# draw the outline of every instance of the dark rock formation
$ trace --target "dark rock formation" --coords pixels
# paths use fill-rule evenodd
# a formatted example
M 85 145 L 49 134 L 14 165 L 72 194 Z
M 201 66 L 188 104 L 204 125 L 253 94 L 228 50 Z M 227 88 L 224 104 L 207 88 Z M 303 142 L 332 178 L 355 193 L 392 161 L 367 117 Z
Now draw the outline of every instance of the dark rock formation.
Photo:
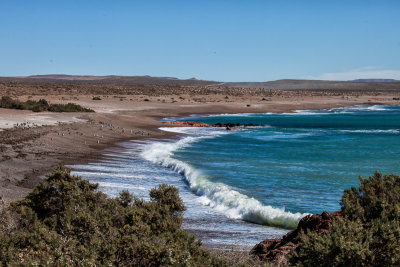
M 178 121 L 165 121 L 162 123 L 166 124 L 182 126 L 199 127 L 211 127 L 211 125 L 204 123 L 200 122 L 196 122 Z
M 228 128 L 239 127 L 250 127 L 257 126 L 261 126 L 263 125 L 259 125 L 251 123 L 246 124 L 234 123 L 221 123 L 219 122 L 215 124 L 214 123 L 213 127 L 223 127 L 227 128 L 230 127 Z
M 320 233 L 326 233 L 329 229 L 334 218 L 341 217 L 340 211 L 331 213 L 323 212 L 322 214 L 312 215 L 308 215 L 301 219 L 298 224 L 297 228 L 288 233 L 280 239 L 267 239 L 258 244 L 251 249 L 251 254 L 257 255 L 259 259 L 263 261 L 273 262 L 277 262 L 277 263 L 286 261 L 287 257 L 292 251 L 298 247 L 299 243 L 299 234 L 302 229 L 305 232 L 312 231 Z
M 200 127 L 223 127 L 227 129 L 228 130 L 232 130 L 232 128 L 237 127 L 244 127 L 259 126 L 263 126 L 251 123 L 246 124 L 234 123 L 221 123 L 219 122 L 213 125 L 211 125 L 204 123 L 200 122 L 184 121 L 165 121 L 162 123 L 167 124 L 181 126 Z

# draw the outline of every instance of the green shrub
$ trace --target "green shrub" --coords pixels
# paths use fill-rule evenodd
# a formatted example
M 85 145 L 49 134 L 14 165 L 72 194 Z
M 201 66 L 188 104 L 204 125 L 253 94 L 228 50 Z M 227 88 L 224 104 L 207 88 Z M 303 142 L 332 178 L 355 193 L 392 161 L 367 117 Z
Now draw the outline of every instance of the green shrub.
M 306 234 L 302 233 L 300 236 L 300 246 L 291 259 L 292 264 L 300 266 L 400 266 L 400 176 L 396 175 L 383 175 L 377 172 L 367 179 L 360 178 L 361 183 L 359 188 L 351 188 L 351 190 L 345 190 L 341 201 L 343 218 L 333 222 L 329 232 L 325 234 L 321 234 L 310 232 Z
M 25 110 L 31 110 L 35 112 L 49 111 L 52 112 L 94 112 L 92 109 L 84 108 L 79 105 L 73 103 L 63 104 L 50 104 L 44 99 L 40 99 L 39 101 L 27 100 L 26 102 L 22 102 L 18 100 L 14 100 L 7 96 L 3 96 L 0 101 L 0 108 L 16 109 Z
M 79 105 L 73 103 L 70 103 L 66 104 L 51 104 L 48 109 L 48 111 L 53 112 L 94 112 L 92 109 L 84 108 Z
M 151 201 L 145 201 L 134 197 L 126 191 L 122 192 L 119 197 L 113 199 L 108 197 L 103 193 L 97 191 L 97 186 L 79 177 L 71 175 L 69 170 L 64 167 L 59 167 L 55 172 L 47 177 L 45 183 L 38 186 L 23 200 L 13 204 L 0 218 L 0 265 L 74 265 L 96 265 L 101 266 L 108 265 L 131 266 L 227 266 L 224 262 L 217 259 L 201 248 L 201 243 L 192 235 L 181 229 L 182 213 L 185 209 L 177 189 L 168 185 L 162 185 L 158 188 L 150 191 Z

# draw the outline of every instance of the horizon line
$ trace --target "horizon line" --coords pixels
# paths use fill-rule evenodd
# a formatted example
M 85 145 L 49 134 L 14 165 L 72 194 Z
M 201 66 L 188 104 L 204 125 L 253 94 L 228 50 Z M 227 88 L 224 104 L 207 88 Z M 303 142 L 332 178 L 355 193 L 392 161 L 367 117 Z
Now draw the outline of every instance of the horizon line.
M 19 78 L 26 79 L 24 78 L 40 79 L 40 78 L 56 80 L 69 80 L 61 78 L 62 76 L 68 77 L 84 77 L 103 78 L 105 79 L 115 77 L 133 78 L 134 77 L 143 78 L 145 77 L 159 79 L 166 79 L 187 81 L 192 80 L 203 81 L 207 82 L 230 83 L 263 83 L 288 80 L 289 81 L 310 81 L 333 82 L 349 82 L 366 81 L 370 80 L 373 82 L 382 82 L 386 81 L 393 82 L 400 82 L 399 80 L 392 78 L 359 78 L 348 80 L 329 80 L 321 79 L 299 78 L 284 78 L 275 80 L 253 81 L 224 81 L 212 80 L 200 79 L 196 77 L 186 78 L 181 78 L 170 76 L 163 76 L 141 75 L 122 75 L 112 74 L 102 75 L 84 74 L 80 74 L 51 73 L 47 74 L 35 74 L 29 75 L 7 76 L 0 76 L 0 78 Z M 49 77 L 47 76 L 61 76 L 61 77 Z M 79 79 L 68 79 L 71 80 L 81 80 Z

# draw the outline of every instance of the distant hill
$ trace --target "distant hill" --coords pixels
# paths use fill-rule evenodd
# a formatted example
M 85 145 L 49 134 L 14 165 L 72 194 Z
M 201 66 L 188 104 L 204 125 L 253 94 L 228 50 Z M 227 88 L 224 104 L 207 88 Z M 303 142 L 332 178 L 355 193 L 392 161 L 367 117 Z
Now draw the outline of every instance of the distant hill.
M 398 80 L 392 79 L 355 79 L 357 80 L 353 80 L 351 81 L 358 82 L 399 82 Z
M 33 75 L 25 77 L 20 77 L 23 78 L 29 79 L 48 80 L 92 80 L 100 80 L 110 78 L 114 76 L 101 76 L 81 75 L 74 75 L 54 74 L 49 74 L 47 75 Z
M 218 86 L 230 87 L 249 88 L 275 89 L 288 90 L 310 89 L 311 90 L 322 89 L 326 90 L 331 89 L 350 89 L 354 90 L 367 89 L 400 89 L 400 81 L 390 82 L 370 82 L 344 81 L 336 81 L 314 80 L 298 80 L 284 79 L 286 80 L 281 80 L 265 82 L 227 82 L 218 84 Z
M 195 78 L 185 79 L 180 79 L 173 77 L 132 76 L 122 76 L 110 75 L 104 76 L 82 75 L 49 74 L 50 75 L 37 75 L 22 77 L 0 77 L 0 81 L 9 81 L 40 82 L 83 84 L 131 85 L 139 86 L 142 85 L 152 86 L 150 85 L 165 86 L 194 86 L 217 87 L 244 88 L 274 89 L 283 90 L 377 90 L 400 90 L 400 81 L 389 79 L 363 79 L 351 81 L 337 81 L 315 80 L 300 80 L 288 79 L 264 82 L 224 82 L 201 80 Z
M 147 76 L 120 76 L 112 75 L 104 76 L 82 75 L 75 75 L 53 74 L 48 75 L 35 75 L 23 77 L 17 77 L 20 79 L 32 80 L 41 81 L 62 81 L 97 82 L 106 83 L 129 84 L 138 84 L 146 85 L 150 84 L 159 85 L 169 85 L 198 86 L 204 86 L 219 83 L 214 81 L 199 80 L 195 78 L 185 79 L 180 79 L 173 77 L 154 77 L 146 75 Z

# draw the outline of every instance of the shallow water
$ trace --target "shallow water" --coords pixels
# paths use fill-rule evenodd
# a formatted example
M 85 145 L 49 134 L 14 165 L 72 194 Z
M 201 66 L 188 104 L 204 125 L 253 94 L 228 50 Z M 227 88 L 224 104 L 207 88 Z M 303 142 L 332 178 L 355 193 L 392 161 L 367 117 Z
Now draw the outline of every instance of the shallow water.
M 162 183 L 169 183 L 179 188 L 181 196 L 188 208 L 185 214 L 185 228 L 195 232 L 209 245 L 232 244 L 253 245 L 267 237 L 271 238 L 279 236 L 295 226 L 300 218 L 308 213 L 320 213 L 325 210 L 331 212 L 340 209 L 339 201 L 344 189 L 358 185 L 358 175 L 369 176 L 376 170 L 386 173 L 399 173 L 400 133 L 400 106 L 356 106 L 354 107 L 315 111 L 299 111 L 295 113 L 279 114 L 252 114 L 216 115 L 187 118 L 183 120 L 198 121 L 214 124 L 218 122 L 251 123 L 263 125 L 262 127 L 240 127 L 230 132 L 220 128 L 168 128 L 163 130 L 173 131 L 183 133 L 179 138 L 171 140 L 153 140 L 123 143 L 123 149 L 110 149 L 104 156 L 102 161 L 86 165 L 73 165 L 74 173 L 100 184 L 100 189 L 113 196 L 117 195 L 120 190 L 127 189 L 141 197 L 147 198 L 148 190 Z

